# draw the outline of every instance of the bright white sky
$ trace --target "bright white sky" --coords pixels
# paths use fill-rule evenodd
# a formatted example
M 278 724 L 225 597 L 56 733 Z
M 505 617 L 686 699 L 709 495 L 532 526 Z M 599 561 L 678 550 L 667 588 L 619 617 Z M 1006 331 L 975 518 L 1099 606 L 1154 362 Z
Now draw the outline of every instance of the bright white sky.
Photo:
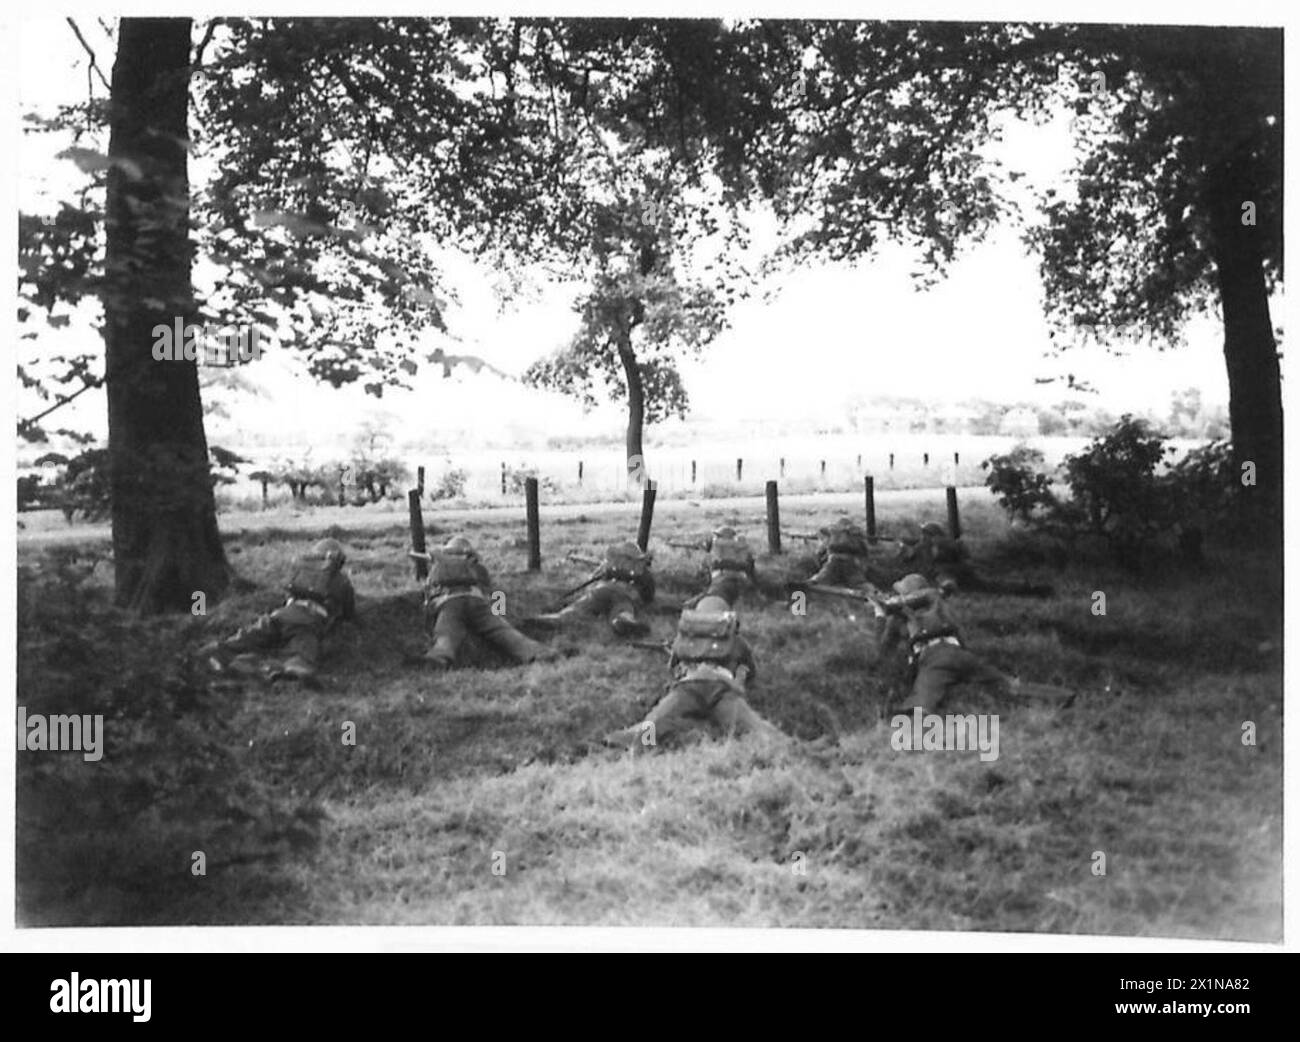
M 1227 386 L 1218 321 L 1201 320 L 1189 327 L 1186 347 L 1166 353 L 1140 347 L 1121 359 L 1095 348 L 1076 348 L 1060 359 L 1044 358 L 1049 328 L 1042 315 L 1036 260 L 1026 255 L 1013 229 L 1004 228 L 960 257 L 947 280 L 927 292 L 917 292 L 909 276 L 915 261 L 903 248 L 885 246 L 875 260 L 855 267 L 805 266 L 784 281 L 780 296 L 767 304 L 759 293 L 734 309 L 732 326 L 699 361 L 685 364 L 684 375 L 697 418 L 726 423 L 747 418 L 824 420 L 842 414 L 846 399 L 883 394 L 952 401 L 973 397 L 1052 403 L 1067 396 L 1062 383 L 1038 386 L 1034 378 L 1073 373 L 1102 392 L 1084 400 L 1115 412 L 1149 407 L 1163 413 L 1174 390 L 1198 386 L 1207 404 L 1227 404 Z M 240 432 L 272 434 L 284 428 L 286 410 L 295 410 L 302 430 L 329 436 L 378 414 L 399 425 L 415 423 L 426 433 L 480 425 L 485 414 L 550 434 L 619 430 L 623 412 L 613 405 L 586 416 L 577 404 L 484 374 L 458 370 L 451 380 L 422 372 L 416 393 L 386 395 L 382 403 L 354 388 L 337 391 L 296 375 L 292 359 L 270 357 L 247 371 L 267 397 L 236 401 L 230 420 L 211 422 Z M 502 314 L 483 274 L 467 269 L 460 280 L 461 308 L 448 316 L 461 343 L 449 349 L 479 355 L 511 375 L 563 344 L 577 324 L 568 304 L 573 291 L 554 287 Z M 62 17 L 22 22 L 18 50 L 22 111 L 50 112 L 56 103 L 83 98 L 87 88 L 87 59 Z M 1009 125 L 1002 155 L 1039 187 L 1054 184 L 1068 164 L 1071 136 L 1067 120 L 1043 126 Z M 19 158 L 19 196 L 21 208 L 45 212 L 79 175 L 71 163 L 53 157 L 65 143 L 34 135 L 25 139 Z M 88 395 L 86 406 L 69 407 L 62 422 L 104 431 L 103 397 Z M 79 21 L 108 75 L 113 52 L 101 29 L 87 16 Z M 86 326 L 41 340 L 49 350 L 64 349 L 94 335 Z M 20 395 L 19 412 L 26 416 L 40 406 Z

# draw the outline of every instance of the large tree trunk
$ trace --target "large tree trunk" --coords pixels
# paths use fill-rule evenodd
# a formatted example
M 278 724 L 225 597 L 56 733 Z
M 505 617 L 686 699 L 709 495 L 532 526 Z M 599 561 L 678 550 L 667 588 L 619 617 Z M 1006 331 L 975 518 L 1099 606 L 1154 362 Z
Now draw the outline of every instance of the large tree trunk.
M 645 408 L 644 387 L 640 371 L 631 342 L 631 331 L 628 324 L 620 323 L 615 331 L 615 343 L 627 384 L 629 413 L 626 436 L 627 470 L 630 481 L 641 487 L 648 476 L 643 451 L 643 435 Z
M 1260 241 L 1261 227 L 1243 223 L 1243 202 L 1259 202 L 1248 153 L 1230 156 L 1210 182 L 1208 199 L 1212 237 L 1211 250 L 1218 280 L 1224 325 L 1224 352 L 1229 381 L 1231 430 L 1237 465 L 1249 462 L 1255 465 L 1256 485 L 1242 487 L 1243 500 L 1257 517 L 1275 525 L 1280 523 L 1283 479 L 1282 408 L 1279 363 L 1271 318 Z M 1256 214 L 1260 225 L 1277 215 Z
M 195 317 L 188 224 L 187 121 L 190 76 L 191 20 L 123 18 L 120 25 L 112 82 L 106 217 L 105 341 L 116 602 L 143 613 L 190 609 L 196 591 L 214 600 L 224 591 L 230 578 L 217 526 L 196 362 L 154 360 L 155 325 L 189 324 Z

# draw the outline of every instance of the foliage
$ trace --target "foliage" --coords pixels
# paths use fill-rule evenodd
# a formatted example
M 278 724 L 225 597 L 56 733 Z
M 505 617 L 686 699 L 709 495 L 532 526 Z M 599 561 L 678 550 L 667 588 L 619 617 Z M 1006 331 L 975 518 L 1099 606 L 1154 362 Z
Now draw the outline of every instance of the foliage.
M 1038 528 L 1074 539 L 1087 534 L 1105 539 L 1119 559 L 1132 562 L 1174 533 L 1188 554 L 1198 554 L 1195 544 L 1206 529 L 1230 520 L 1236 507 L 1233 497 L 1237 475 L 1230 443 L 1218 441 L 1190 450 L 1181 460 L 1161 469 L 1172 450 L 1147 421 L 1125 414 L 1081 451 L 1066 457 L 1059 470 L 1069 495 L 1059 496 L 1052 490 L 1053 478 L 1044 468 L 1042 452 L 1022 445 L 1005 454 L 992 456 L 980 465 L 989 472 L 985 482 L 1009 516 Z
M 1234 494 L 1239 485 L 1239 472 L 1234 462 L 1231 442 L 1214 441 L 1189 451 L 1168 469 L 1161 483 L 1171 499 L 1173 509 L 1184 524 L 1205 528 L 1228 522 L 1235 509 Z
M 526 482 L 528 478 L 536 478 L 538 482 L 539 492 L 559 492 L 559 486 L 552 478 L 539 475 L 536 467 L 517 466 L 506 469 L 506 485 L 508 492 L 518 495 L 523 495 L 526 490 Z
M 469 475 L 467 470 L 463 468 L 449 468 L 442 473 L 428 491 L 429 498 L 435 501 L 459 498 L 464 495 Z
M 353 459 L 348 470 L 349 481 L 364 497 L 364 501 L 375 503 L 387 498 L 400 491 L 399 486 L 410 477 L 410 471 L 404 463 L 397 459 L 389 457 L 374 459 L 361 456 Z
M 1106 435 L 1097 437 L 1080 453 L 1066 456 L 1062 465 L 1065 483 L 1070 487 L 1071 498 L 1065 508 L 1071 521 L 1094 534 L 1104 536 L 1119 544 L 1138 546 L 1173 521 L 1173 510 L 1157 476 L 1157 469 L 1169 451 L 1162 435 L 1154 432 L 1146 421 L 1125 413 Z
M 1018 519 L 1028 522 L 1036 515 L 1056 504 L 1051 488 L 1052 479 L 1045 469 L 1043 452 L 1022 443 L 1014 447 L 1009 453 L 992 455 L 979 465 L 989 472 L 984 484 L 998 497 L 998 501 L 1012 519 Z

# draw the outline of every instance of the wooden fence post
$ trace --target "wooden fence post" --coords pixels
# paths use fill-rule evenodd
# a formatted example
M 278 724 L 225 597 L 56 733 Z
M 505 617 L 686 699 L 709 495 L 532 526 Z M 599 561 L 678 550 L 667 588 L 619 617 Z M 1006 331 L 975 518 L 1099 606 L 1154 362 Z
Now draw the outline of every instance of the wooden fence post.
M 643 500 L 637 538 L 637 545 L 644 552 L 648 546 L 654 510 L 656 491 L 653 481 L 647 479 L 643 491 Z
M 425 487 L 425 467 L 421 465 L 417 467 L 417 489 L 421 497 L 424 495 Z
M 864 479 L 865 507 L 867 534 L 868 540 L 874 542 L 877 537 L 875 505 L 874 500 L 874 477 L 868 474 Z
M 500 480 L 501 494 L 506 496 L 507 488 L 507 475 L 506 464 L 503 460 L 501 464 L 501 476 Z
M 695 485 L 697 474 L 696 461 L 692 459 L 691 464 L 691 483 Z
M 770 479 L 766 484 L 766 492 L 767 532 L 769 551 L 774 554 L 782 553 L 781 540 L 778 495 L 778 482 Z
M 528 551 L 528 560 L 527 567 L 529 571 L 537 571 L 541 570 L 539 513 L 538 496 L 538 479 L 534 477 L 527 477 L 525 483 L 526 507 L 526 520 Z
M 946 491 L 947 501 L 948 523 L 950 535 L 954 539 L 960 538 L 961 532 L 958 509 L 957 492 L 955 486 L 948 486 Z
M 743 467 L 743 458 L 737 458 L 736 463 L 736 480 L 738 483 L 742 481 Z
M 422 554 L 426 552 L 426 541 L 420 501 L 421 497 L 418 489 L 411 489 L 408 493 L 409 517 L 412 549 L 416 552 Z M 423 582 L 428 573 L 428 562 L 421 558 L 414 558 L 416 580 Z

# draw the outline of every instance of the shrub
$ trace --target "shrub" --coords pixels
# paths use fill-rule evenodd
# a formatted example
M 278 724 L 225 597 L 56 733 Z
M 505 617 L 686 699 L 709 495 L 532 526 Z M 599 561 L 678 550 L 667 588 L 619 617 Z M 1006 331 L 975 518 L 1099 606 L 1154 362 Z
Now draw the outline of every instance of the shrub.
M 435 501 L 459 498 L 464 495 L 468 479 L 468 471 L 462 468 L 453 468 L 443 472 L 436 484 L 427 491 L 430 499 Z
M 507 490 L 518 495 L 524 495 L 526 478 L 533 477 L 538 479 L 539 491 L 556 492 L 560 489 L 558 485 L 552 478 L 540 476 L 535 467 L 515 467 L 507 471 Z
M 1052 478 L 1046 471 L 1044 456 L 1041 451 L 1022 444 L 1014 447 L 1009 453 L 991 456 L 981 463 L 981 468 L 989 471 L 985 483 L 995 495 L 1012 520 L 1020 519 L 1028 522 L 1039 512 L 1055 505 L 1055 496 L 1051 490 Z
M 1193 450 L 1162 474 L 1161 465 L 1171 451 L 1164 436 L 1143 420 L 1126 413 L 1080 452 L 1066 457 L 1060 468 L 1069 496 L 1058 496 L 1051 490 L 1052 478 L 1044 469 L 1042 453 L 1023 445 L 1004 455 L 994 455 L 981 465 L 990 473 L 985 481 L 1012 519 L 1023 519 L 1037 529 L 1063 536 L 1070 542 L 1084 535 L 1103 538 L 1119 560 L 1133 564 L 1162 540 L 1174 535 L 1180 551 L 1189 559 L 1199 559 L 1202 530 L 1227 518 L 1234 505 L 1234 469 L 1230 444 L 1217 441 Z
M 1172 508 L 1184 524 L 1203 527 L 1226 521 L 1234 508 L 1237 477 L 1231 443 L 1227 441 L 1213 441 L 1205 445 L 1191 450 L 1168 470 L 1161 483 L 1170 499 Z
M 1090 533 L 1107 537 L 1114 545 L 1137 549 L 1154 534 L 1168 527 L 1177 517 L 1155 472 L 1169 450 L 1161 433 L 1154 432 L 1146 421 L 1125 414 L 1107 431 L 1097 437 L 1080 453 L 1067 456 L 1061 465 L 1070 490 L 1073 506 L 1063 518 L 1075 525 L 1082 524 Z

